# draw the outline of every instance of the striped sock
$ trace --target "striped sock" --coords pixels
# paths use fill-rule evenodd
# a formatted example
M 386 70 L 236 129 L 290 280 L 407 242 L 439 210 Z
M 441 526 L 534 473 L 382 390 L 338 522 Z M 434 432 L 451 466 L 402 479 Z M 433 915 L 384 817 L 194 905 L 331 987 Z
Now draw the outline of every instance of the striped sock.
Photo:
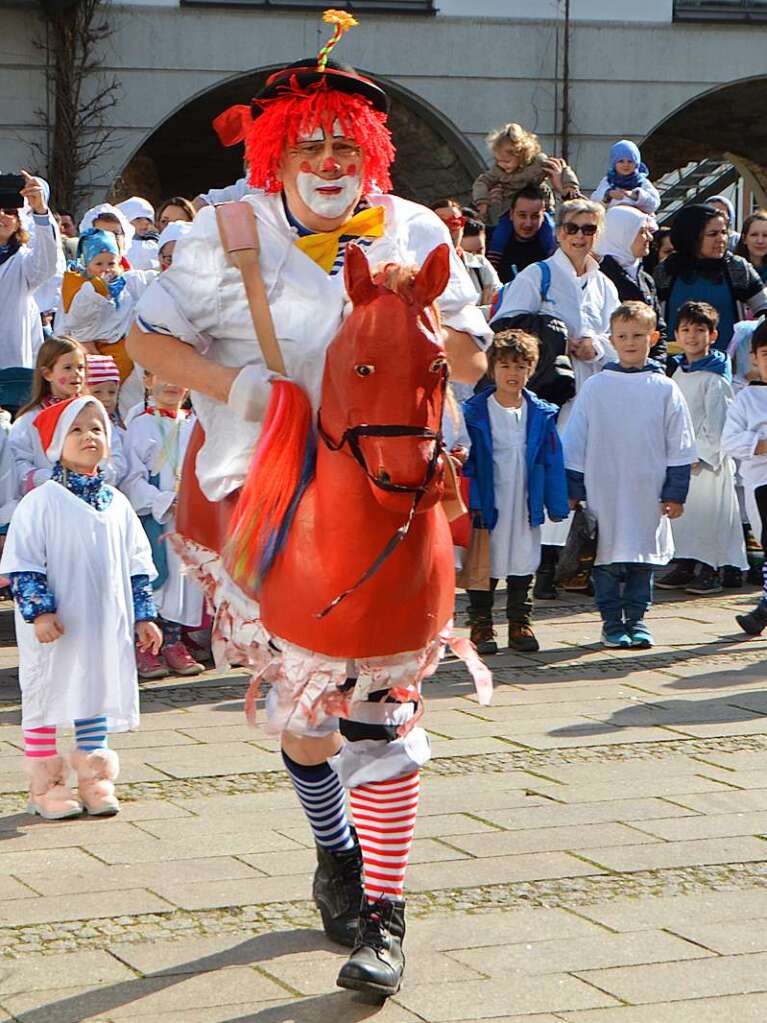
M 419 771 L 390 781 L 374 782 L 353 789 L 350 794 L 351 808 L 363 855 L 364 873 L 364 891 L 370 902 L 380 899 L 398 900 L 403 898 L 404 878 L 414 833 L 419 794 Z
M 334 852 L 346 851 L 355 847 L 347 816 L 345 792 L 335 773 L 326 762 L 316 765 L 308 766 L 297 764 L 282 750 L 282 756 L 297 795 L 318 845 Z
M 75 720 L 75 741 L 77 749 L 88 751 L 107 748 L 107 719 L 104 715 L 88 719 Z
M 55 726 L 42 727 L 23 730 L 25 757 L 34 759 L 57 756 L 56 738 L 57 730 Z

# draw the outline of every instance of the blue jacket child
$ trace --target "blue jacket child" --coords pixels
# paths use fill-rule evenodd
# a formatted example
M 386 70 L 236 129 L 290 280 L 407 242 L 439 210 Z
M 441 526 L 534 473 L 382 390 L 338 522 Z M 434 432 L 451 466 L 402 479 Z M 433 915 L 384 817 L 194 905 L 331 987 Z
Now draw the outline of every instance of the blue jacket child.
M 530 524 L 533 528 L 544 523 L 544 510 L 552 520 L 566 519 L 569 514 L 567 485 L 562 448 L 556 427 L 557 407 L 540 399 L 526 388 L 521 392 L 527 404 L 526 439 L 527 495 Z M 499 514 L 495 504 L 492 435 L 487 401 L 497 388 L 491 386 L 463 403 L 466 424 L 471 441 L 470 455 L 463 469 L 464 475 L 470 479 L 470 511 L 479 514 L 482 527 L 494 529 Z

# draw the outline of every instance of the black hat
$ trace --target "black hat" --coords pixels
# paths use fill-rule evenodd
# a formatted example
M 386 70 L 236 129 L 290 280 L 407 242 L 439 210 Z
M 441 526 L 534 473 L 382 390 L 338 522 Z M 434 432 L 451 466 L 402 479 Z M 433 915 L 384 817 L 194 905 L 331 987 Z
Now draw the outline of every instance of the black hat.
M 318 67 L 317 56 L 301 60 L 286 66 L 270 75 L 261 91 L 251 101 L 252 118 L 257 118 L 262 112 L 261 102 L 278 98 L 289 90 L 293 81 L 303 89 L 316 83 L 325 82 L 327 88 L 352 94 L 360 95 L 369 100 L 375 109 L 385 114 L 389 113 L 389 99 L 385 92 L 373 81 L 360 75 L 353 67 L 328 60 L 324 69 Z

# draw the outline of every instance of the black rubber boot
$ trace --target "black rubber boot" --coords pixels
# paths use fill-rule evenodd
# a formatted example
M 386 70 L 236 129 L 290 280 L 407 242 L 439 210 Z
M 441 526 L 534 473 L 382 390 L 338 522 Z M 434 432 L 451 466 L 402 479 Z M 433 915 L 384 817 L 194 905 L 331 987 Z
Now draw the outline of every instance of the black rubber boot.
M 350 828 L 356 845 L 353 849 L 343 852 L 334 852 L 316 845 L 318 863 L 313 882 L 313 898 L 321 916 L 325 932 L 330 939 L 347 947 L 354 947 L 358 930 L 359 910 L 363 897 L 362 878 L 362 856 L 355 830 Z
M 742 630 L 749 635 L 756 636 L 761 634 L 767 625 L 767 607 L 760 601 L 752 611 L 742 615 L 736 615 L 736 621 Z
M 553 600 L 557 598 L 557 589 L 555 583 L 555 577 L 559 548 L 549 545 L 543 545 L 541 549 L 541 561 L 535 577 L 535 583 L 533 593 L 534 598 L 538 600 Z
M 378 900 L 370 905 L 365 898 L 360 911 L 359 926 L 353 952 L 340 971 L 337 980 L 337 986 L 385 998 L 396 994 L 400 988 L 405 964 L 405 959 L 402 948 L 405 932 L 405 901 Z

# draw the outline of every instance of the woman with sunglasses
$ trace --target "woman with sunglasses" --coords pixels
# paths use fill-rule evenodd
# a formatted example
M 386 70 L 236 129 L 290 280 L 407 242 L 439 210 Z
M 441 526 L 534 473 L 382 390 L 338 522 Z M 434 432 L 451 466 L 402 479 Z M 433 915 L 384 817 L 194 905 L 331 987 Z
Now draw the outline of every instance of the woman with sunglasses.
M 492 302 L 501 288 L 501 282 L 495 269 L 483 253 L 469 252 L 463 248 L 463 238 L 467 220 L 461 207 L 455 199 L 437 199 L 430 207 L 443 222 L 449 230 L 452 243 L 459 257 L 462 261 L 477 292 L 477 302 L 486 318 L 489 319 Z
M 500 302 L 491 323 L 495 330 L 511 325 L 505 321 L 522 314 L 542 314 L 557 318 L 565 323 L 569 333 L 568 352 L 572 360 L 577 391 L 586 379 L 616 357 L 609 338 L 611 313 L 620 304 L 616 287 L 600 270 L 592 249 L 604 224 L 604 209 L 600 204 L 584 199 L 574 199 L 559 205 L 556 219 L 557 251 L 546 260 L 526 267 L 503 290 Z
M 0 331 L 0 369 L 23 367 L 33 369 L 38 349 L 43 341 L 41 317 L 33 293 L 64 268 L 58 227 L 47 205 L 40 181 L 22 170 L 23 186 L 19 192 L 0 192 Z M 27 226 L 34 229 L 34 245 L 30 247 Z M 21 218 L 30 213 L 28 226 Z

